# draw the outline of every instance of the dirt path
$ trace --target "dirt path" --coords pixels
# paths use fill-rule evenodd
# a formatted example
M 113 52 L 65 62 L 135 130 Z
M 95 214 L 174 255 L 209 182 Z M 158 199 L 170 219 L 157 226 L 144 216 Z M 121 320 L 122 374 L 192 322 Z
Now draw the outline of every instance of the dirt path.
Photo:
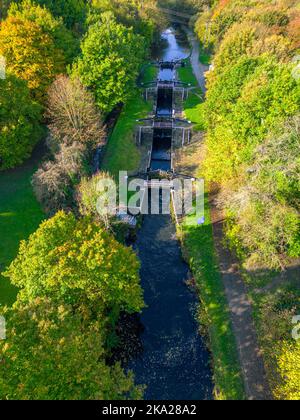
M 223 212 L 217 208 L 215 201 L 217 195 L 211 195 L 210 204 L 213 227 L 215 245 L 219 261 L 219 263 L 229 307 L 233 328 L 235 334 L 241 366 L 243 374 L 247 399 L 252 400 L 268 400 L 272 399 L 270 389 L 267 380 L 262 355 L 258 345 L 256 331 L 253 319 L 253 315 L 252 306 L 247 296 L 247 290 L 238 268 L 237 260 L 233 256 L 230 251 L 223 246 L 223 241 L 224 237 L 223 232 L 224 223 Z
M 209 66 L 203 64 L 199 61 L 200 51 L 200 46 L 198 41 L 195 37 L 195 36 L 191 30 L 187 28 L 184 28 L 187 34 L 189 41 L 191 45 L 192 49 L 191 57 L 190 57 L 192 68 L 199 85 L 204 93 L 206 93 L 206 84 L 205 73 L 209 70 Z

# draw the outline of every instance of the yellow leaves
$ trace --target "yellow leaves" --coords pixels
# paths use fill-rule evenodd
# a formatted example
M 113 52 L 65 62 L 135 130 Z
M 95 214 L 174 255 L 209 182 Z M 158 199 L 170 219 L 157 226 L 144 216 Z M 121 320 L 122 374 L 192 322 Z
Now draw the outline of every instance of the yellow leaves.
M 34 22 L 23 19 L 12 17 L 8 17 L 2 24 L 0 28 L 0 54 L 6 58 L 8 70 L 20 78 L 28 82 L 29 88 L 33 90 L 37 97 L 41 99 L 45 93 L 45 91 L 52 81 L 57 73 L 63 71 L 64 67 L 64 57 L 62 51 L 55 47 L 53 39 L 47 34 Z
M 278 385 L 275 390 L 275 395 L 278 399 L 289 400 L 300 400 L 300 343 L 295 341 L 296 342 L 284 342 L 282 343 L 280 355 L 278 357 L 278 370 L 281 378 L 282 384 Z

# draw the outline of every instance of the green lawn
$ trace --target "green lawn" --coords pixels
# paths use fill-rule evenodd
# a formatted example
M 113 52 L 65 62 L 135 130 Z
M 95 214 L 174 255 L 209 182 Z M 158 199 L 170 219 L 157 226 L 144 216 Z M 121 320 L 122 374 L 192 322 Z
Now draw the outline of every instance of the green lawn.
M 197 87 L 197 80 L 193 72 L 190 62 L 187 62 L 187 66 L 178 70 L 179 79 L 183 82 L 190 84 L 196 88 L 189 92 L 189 96 L 184 105 L 184 111 L 185 117 L 189 120 L 193 122 L 195 131 L 204 131 L 206 127 L 205 124 L 205 119 L 203 113 L 203 93 L 201 89 Z
M 127 171 L 129 172 L 138 170 L 141 157 L 134 136 L 135 127 L 137 124 L 136 120 L 142 118 L 146 117 L 152 108 L 152 104 L 145 102 L 142 96 L 141 91 L 137 90 L 126 104 L 108 141 L 102 165 L 102 170 L 110 172 L 114 177 L 118 177 L 119 171 Z
M 19 246 L 20 241 L 26 238 L 35 231 L 44 217 L 44 215 L 39 205 L 34 196 L 31 185 L 31 177 L 36 169 L 38 161 L 41 152 L 36 152 L 32 158 L 22 166 L 16 169 L 0 173 L 0 236 L 1 240 L 0 255 L 0 271 L 2 272 L 16 256 Z M 11 285 L 7 279 L 0 275 L 0 305 L 10 305 L 15 301 L 17 290 Z
M 202 64 L 206 65 L 210 65 L 211 63 L 211 53 L 207 52 L 206 53 L 203 49 L 202 51 L 201 49 L 199 59 Z
M 197 284 L 202 306 L 200 318 L 200 323 L 205 325 L 209 333 L 210 347 L 213 359 L 214 377 L 216 388 L 217 399 L 232 400 L 239 400 L 245 398 L 243 383 L 238 359 L 236 343 L 231 324 L 230 319 L 229 311 L 215 252 L 209 206 L 207 197 L 206 196 L 205 224 L 201 226 L 197 225 L 197 220 L 195 216 L 188 216 L 184 221 L 181 228 L 182 241 L 184 254 L 191 268 Z
M 141 82 L 144 83 L 148 83 L 156 80 L 158 73 L 158 68 L 152 65 L 147 65 L 143 70 L 143 72 L 141 78 Z

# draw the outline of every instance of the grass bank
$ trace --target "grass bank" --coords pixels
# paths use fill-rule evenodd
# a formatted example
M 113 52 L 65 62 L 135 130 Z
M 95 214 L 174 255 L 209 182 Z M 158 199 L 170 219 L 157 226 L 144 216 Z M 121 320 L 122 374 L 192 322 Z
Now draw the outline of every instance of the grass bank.
M 141 91 L 137 89 L 124 107 L 115 127 L 109 138 L 101 168 L 102 170 L 110 172 L 114 177 L 118 177 L 119 171 L 124 171 L 133 172 L 138 170 L 141 158 L 141 154 L 139 149 L 137 146 L 134 134 L 137 123 L 136 120 L 146 117 L 153 107 L 143 99 Z
M 188 99 L 184 103 L 184 113 L 185 117 L 193 123 L 195 131 L 204 131 L 206 127 L 203 109 L 204 104 L 203 99 L 203 93 L 201 88 L 197 87 L 198 85 L 196 77 L 194 75 L 192 67 L 189 61 L 186 63 L 186 67 L 180 68 L 178 70 L 178 74 L 179 78 L 182 82 L 190 84 L 193 88 L 189 93 Z
M 212 60 L 211 53 L 207 52 L 202 48 L 201 48 L 199 57 L 199 61 L 203 64 L 206 65 L 210 65 Z
M 18 251 L 20 241 L 28 238 L 30 234 L 34 232 L 45 217 L 38 202 L 35 197 L 31 185 L 31 178 L 37 167 L 39 161 L 42 155 L 42 152 L 39 147 L 34 153 L 32 158 L 20 167 L 13 170 L 7 171 L 0 173 L 0 236 L 1 240 L 0 257 L 0 272 L 2 272 L 13 260 L 16 256 Z M 0 305 L 11 305 L 15 301 L 17 293 L 17 289 L 10 284 L 9 280 L 5 278 L 0 274 Z
M 244 389 L 238 357 L 235 338 L 232 329 L 227 301 L 225 295 L 214 246 L 213 233 L 209 208 L 208 198 L 206 195 L 205 204 L 205 224 L 200 226 L 195 216 L 189 216 L 184 219 L 180 230 L 180 234 L 184 256 L 191 268 L 194 277 L 201 301 L 201 310 L 199 316 L 199 322 L 207 330 L 209 345 L 212 355 L 216 395 L 216 399 L 227 400 L 240 400 L 245 398 Z

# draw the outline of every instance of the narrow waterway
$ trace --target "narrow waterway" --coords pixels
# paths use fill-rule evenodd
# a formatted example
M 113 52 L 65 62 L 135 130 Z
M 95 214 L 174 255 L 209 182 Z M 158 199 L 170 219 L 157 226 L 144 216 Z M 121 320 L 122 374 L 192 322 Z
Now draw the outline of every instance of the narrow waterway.
M 212 398 L 212 375 L 209 363 L 209 355 L 205 347 L 204 342 L 198 332 L 198 325 L 196 320 L 198 300 L 194 292 L 185 284 L 189 277 L 189 268 L 182 258 L 180 246 L 177 240 L 175 227 L 170 215 L 149 215 L 144 217 L 143 225 L 139 233 L 136 246 L 141 262 L 141 276 L 147 307 L 143 312 L 141 319 L 145 329 L 142 335 L 143 352 L 131 364 L 130 368 L 134 371 L 137 384 L 146 384 L 145 400 L 203 400 Z M 153 165 L 160 169 L 164 169 L 168 165 L 170 144 L 172 133 L 161 131 L 154 132 L 154 144 Z M 186 57 L 188 53 L 187 45 L 178 41 L 173 31 L 169 30 L 162 35 L 168 44 L 162 53 L 161 59 L 169 61 Z M 165 77 L 173 77 L 174 73 L 164 69 L 161 74 Z

